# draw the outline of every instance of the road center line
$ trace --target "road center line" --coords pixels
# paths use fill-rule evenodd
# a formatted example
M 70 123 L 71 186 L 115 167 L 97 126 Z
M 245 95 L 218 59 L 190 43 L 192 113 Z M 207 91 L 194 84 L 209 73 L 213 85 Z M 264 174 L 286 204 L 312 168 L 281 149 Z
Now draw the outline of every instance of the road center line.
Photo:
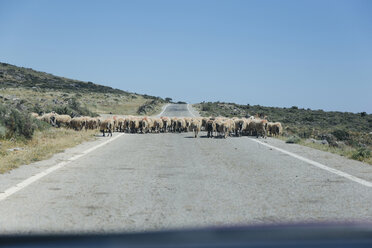
M 55 165 L 28 178 L 14 186 L 7 189 L 4 192 L 0 193 L 0 201 L 4 200 L 10 196 L 42 178 L 47 175 L 65 166 L 71 162 L 76 160 L 89 153 L 109 143 L 120 137 L 125 134 L 120 133 L 116 136 L 105 141 L 93 147 L 88 149 L 81 153 L 72 157 L 69 159 L 65 161 L 63 161 Z
M 163 108 L 161 112 L 161 113 L 158 114 L 157 117 L 161 117 L 161 115 L 165 112 L 166 108 L 171 104 L 165 104 L 167 105 L 163 106 Z
M 368 187 L 372 187 L 372 183 L 368 181 L 359 178 L 341 171 L 327 166 L 322 164 L 306 158 L 290 152 L 280 148 L 267 144 L 256 139 L 250 138 L 249 139 L 251 140 L 261 144 L 265 146 L 276 150 L 286 154 L 293 157 L 310 164 L 324 170 L 348 179 L 355 182 Z
M 187 108 L 190 114 L 194 117 L 196 117 L 189 108 L 189 105 L 191 104 L 187 104 Z

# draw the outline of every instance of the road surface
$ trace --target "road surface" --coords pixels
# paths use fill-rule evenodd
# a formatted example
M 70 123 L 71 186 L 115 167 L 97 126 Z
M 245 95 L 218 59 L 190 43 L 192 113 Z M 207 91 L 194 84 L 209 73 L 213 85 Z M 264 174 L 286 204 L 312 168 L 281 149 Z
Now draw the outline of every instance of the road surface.
M 246 137 L 221 139 L 210 139 L 203 137 L 193 139 L 191 133 L 175 134 L 171 133 L 157 134 L 115 134 L 113 138 L 101 137 L 57 155 L 51 159 L 24 166 L 0 176 L 0 225 L 0 233 L 46 232 L 135 231 L 198 227 L 293 222 L 346 221 L 372 221 L 372 187 L 368 186 L 372 179 L 372 168 L 368 165 L 332 154 L 297 145 L 290 145 L 275 139 L 259 139 L 260 144 L 253 138 Z M 194 116 L 196 112 L 186 105 L 168 105 L 162 114 L 168 116 Z

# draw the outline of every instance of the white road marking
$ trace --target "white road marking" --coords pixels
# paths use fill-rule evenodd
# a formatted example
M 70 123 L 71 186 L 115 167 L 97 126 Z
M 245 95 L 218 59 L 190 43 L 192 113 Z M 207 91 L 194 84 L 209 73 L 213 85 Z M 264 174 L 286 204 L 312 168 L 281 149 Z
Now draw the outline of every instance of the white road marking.
M 263 145 L 281 152 L 293 157 L 310 164 L 324 170 L 348 179 L 355 182 L 368 187 L 372 187 L 372 183 L 368 181 L 359 178 L 341 171 L 327 166 L 322 164 L 306 158 L 290 152 L 280 148 L 267 144 L 256 139 L 250 138 L 250 140 L 254 141 Z
M 194 117 L 196 117 L 189 108 L 189 105 L 191 104 L 187 104 L 187 108 L 190 114 Z
M 108 138 L 108 140 L 91 148 L 90 148 L 79 154 L 74 156 L 67 160 L 59 163 L 49 168 L 30 177 L 21 182 L 14 186 L 5 190 L 4 192 L 0 193 L 0 201 L 4 200 L 15 193 L 23 189 L 33 183 L 37 181 L 47 175 L 65 166 L 71 162 L 74 161 L 91 152 L 122 136 L 124 134 L 118 134 L 118 135 L 112 138 Z
M 159 117 L 164 113 L 166 109 L 170 104 L 166 104 L 163 108 L 162 112 L 157 115 L 157 117 Z

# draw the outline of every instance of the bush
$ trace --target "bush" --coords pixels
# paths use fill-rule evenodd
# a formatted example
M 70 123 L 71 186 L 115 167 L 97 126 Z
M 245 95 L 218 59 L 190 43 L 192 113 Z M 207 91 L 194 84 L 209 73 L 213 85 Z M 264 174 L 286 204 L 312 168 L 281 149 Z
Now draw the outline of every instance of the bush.
M 332 132 L 333 137 L 334 135 L 338 140 L 342 141 L 345 141 L 350 139 L 350 135 L 349 132 L 344 130 L 339 129 Z
M 30 115 L 26 112 L 21 112 L 15 109 L 11 109 L 9 115 L 7 115 L 4 121 L 4 123 L 6 127 L 8 132 L 6 136 L 11 137 L 17 136 L 19 137 L 23 137 L 27 139 L 31 139 L 34 132 L 37 127 L 33 122 Z
M 6 129 L 4 125 L 0 123 L 0 139 L 1 139 L 5 138 L 6 134 Z
M 286 141 L 286 143 L 293 144 L 294 143 L 298 143 L 302 140 L 297 136 L 296 135 L 289 137 Z
M 71 98 L 69 102 L 67 108 L 66 106 L 60 107 L 59 108 L 55 110 L 58 114 L 66 114 L 71 116 L 72 117 L 80 115 L 83 116 L 93 116 L 93 117 L 97 116 L 97 114 L 90 111 L 86 108 L 82 106 L 81 105 L 79 101 L 75 98 Z
M 360 148 L 351 155 L 351 158 L 355 160 L 362 161 L 365 159 L 367 159 L 371 157 L 371 151 L 367 148 L 363 147 L 361 148 Z

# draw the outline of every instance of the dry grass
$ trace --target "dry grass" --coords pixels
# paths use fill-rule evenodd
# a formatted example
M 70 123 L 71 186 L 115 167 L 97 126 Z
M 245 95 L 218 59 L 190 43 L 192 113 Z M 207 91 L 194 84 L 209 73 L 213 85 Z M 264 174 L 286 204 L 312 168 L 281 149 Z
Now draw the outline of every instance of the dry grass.
M 68 129 L 61 128 L 59 129 L 52 128 L 42 132 L 36 132 L 31 140 L 27 141 L 7 140 L 0 140 L 1 144 L 0 149 L 0 174 L 18 167 L 21 165 L 27 164 L 49 158 L 56 153 L 62 152 L 66 149 L 77 145 L 83 142 L 94 138 L 94 134 L 98 131 L 92 130 L 78 132 Z M 6 150 L 15 147 L 20 147 L 25 150 L 20 151 L 8 151 Z
M 320 144 L 316 143 L 308 142 L 304 139 L 300 139 L 300 140 L 297 144 L 313 148 L 319 150 L 336 154 L 350 159 L 354 159 L 352 157 L 357 151 L 357 149 L 350 146 L 338 147 L 334 147 L 327 145 Z M 372 157 L 368 157 L 370 158 L 364 158 L 359 160 L 359 161 L 370 164 L 372 165 Z M 281 136 L 277 136 L 278 139 L 285 141 L 289 138 L 287 137 Z
M 43 108 L 52 109 L 57 106 L 61 106 L 67 104 L 68 99 L 75 98 L 79 99 L 79 102 L 90 111 L 100 114 L 107 114 L 111 113 L 121 115 L 137 115 L 137 111 L 140 106 L 151 100 L 139 95 L 132 93 L 125 94 L 105 93 L 89 92 L 75 93 L 65 92 L 61 90 L 37 90 L 22 88 L 4 88 L 0 90 L 0 95 L 9 99 L 8 102 L 12 102 L 13 99 L 17 99 L 24 101 L 26 105 L 33 106 L 37 104 Z M 159 103 L 154 109 L 154 113 L 147 113 L 147 115 L 153 115 L 160 112 L 163 103 Z M 0 103 L 2 101 L 6 103 L 5 99 L 0 99 Z M 55 101 L 57 101 L 57 105 L 56 105 Z

